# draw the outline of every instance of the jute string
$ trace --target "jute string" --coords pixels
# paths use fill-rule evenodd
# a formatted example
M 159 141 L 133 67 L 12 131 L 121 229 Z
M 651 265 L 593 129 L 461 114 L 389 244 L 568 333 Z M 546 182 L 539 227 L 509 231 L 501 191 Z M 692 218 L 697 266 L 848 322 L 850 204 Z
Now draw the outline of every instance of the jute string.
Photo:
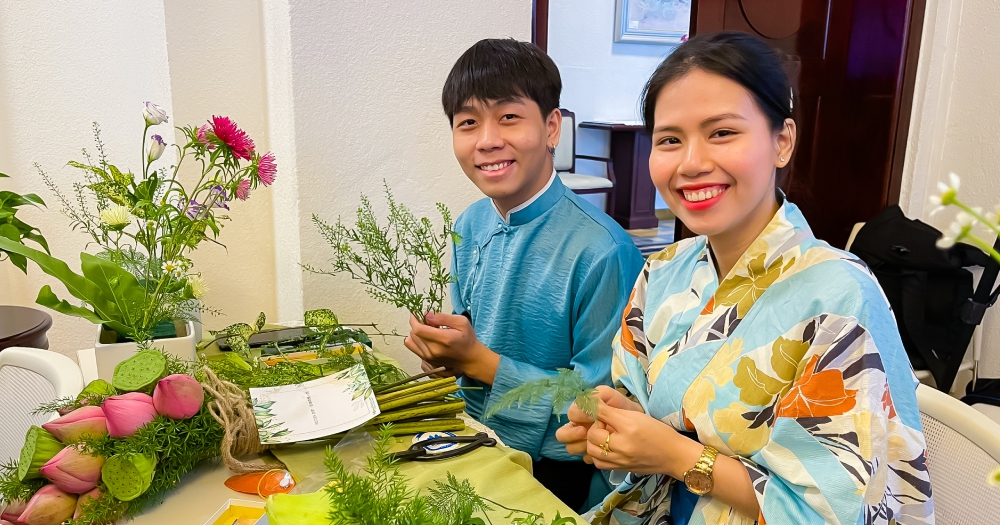
M 204 367 L 205 381 L 202 385 L 212 398 L 207 407 L 213 418 L 224 427 L 224 435 L 221 447 L 221 453 L 224 464 L 232 471 L 238 473 L 262 472 L 274 469 L 276 464 L 249 463 L 239 460 L 237 456 L 260 453 L 271 447 L 260 444 L 258 431 L 253 411 L 246 393 L 233 383 L 220 379 L 209 367 Z

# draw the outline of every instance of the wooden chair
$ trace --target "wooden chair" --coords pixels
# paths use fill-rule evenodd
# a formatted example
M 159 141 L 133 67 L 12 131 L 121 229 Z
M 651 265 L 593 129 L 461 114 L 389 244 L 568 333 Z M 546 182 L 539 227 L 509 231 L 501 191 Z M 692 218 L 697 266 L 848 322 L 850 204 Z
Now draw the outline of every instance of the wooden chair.
M 609 215 L 613 215 L 614 208 L 616 180 L 614 173 L 613 162 L 611 158 L 577 154 L 575 137 L 576 127 L 576 120 L 573 112 L 560 108 L 563 118 L 559 144 L 555 151 L 554 158 L 554 167 L 562 182 L 576 194 L 588 194 L 603 193 L 607 194 L 605 201 L 605 212 Z M 606 164 L 606 177 L 575 173 L 575 159 L 581 159 L 602 162 Z

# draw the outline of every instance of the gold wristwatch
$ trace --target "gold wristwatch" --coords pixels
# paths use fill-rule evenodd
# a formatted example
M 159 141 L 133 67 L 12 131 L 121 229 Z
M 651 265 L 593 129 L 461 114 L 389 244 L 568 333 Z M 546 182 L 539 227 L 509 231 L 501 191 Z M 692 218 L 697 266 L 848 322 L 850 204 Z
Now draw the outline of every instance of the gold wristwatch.
M 707 494 L 712 490 L 714 483 L 712 474 L 714 465 L 718 452 L 715 448 L 706 445 L 703 450 L 699 459 L 693 467 L 684 473 L 683 479 L 689 491 L 700 496 Z

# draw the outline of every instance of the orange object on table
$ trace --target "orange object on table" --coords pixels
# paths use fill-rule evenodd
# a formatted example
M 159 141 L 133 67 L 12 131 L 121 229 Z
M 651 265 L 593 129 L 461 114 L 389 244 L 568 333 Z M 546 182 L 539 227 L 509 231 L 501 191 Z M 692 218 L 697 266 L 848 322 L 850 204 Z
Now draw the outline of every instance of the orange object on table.
M 287 470 L 281 469 L 273 469 L 268 471 L 235 475 L 225 480 L 225 485 L 235 491 L 248 494 L 254 494 L 264 499 L 273 494 L 288 493 L 295 485 L 295 480 Z

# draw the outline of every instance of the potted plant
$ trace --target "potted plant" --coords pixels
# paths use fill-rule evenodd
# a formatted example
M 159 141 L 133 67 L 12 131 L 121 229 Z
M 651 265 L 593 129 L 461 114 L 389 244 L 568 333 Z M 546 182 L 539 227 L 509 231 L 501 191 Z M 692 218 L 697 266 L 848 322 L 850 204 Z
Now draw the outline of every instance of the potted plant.
M 48 252 L 48 244 L 39 229 L 28 224 L 16 217 L 19 207 L 31 205 L 36 207 L 45 205 L 44 201 L 38 196 L 34 194 L 21 195 L 11 191 L 0 191 L 0 236 L 13 242 L 23 244 L 25 240 L 30 240 Z M 27 259 L 20 254 L 7 252 L 0 247 L 0 261 L 8 260 L 23 272 L 27 273 Z M 0 178 L 10 178 L 5 174 L 0 172 Z
M 184 144 L 175 144 L 176 160 L 161 159 L 168 146 L 164 138 L 149 129 L 169 121 L 165 111 L 148 101 L 143 110 L 144 119 L 141 170 L 138 176 L 109 162 L 95 122 L 96 157 L 83 150 L 84 162 L 71 161 L 69 165 L 80 170 L 84 181 L 75 183 L 71 200 L 39 166 L 35 165 L 44 180 L 63 205 L 63 213 L 70 218 L 72 228 L 87 233 L 98 254 L 81 253 L 81 274 L 77 274 L 64 262 L 43 252 L 0 237 L 0 250 L 34 261 L 44 272 L 60 280 L 81 306 L 58 297 L 47 284 L 40 290 L 36 302 L 64 314 L 85 318 L 99 325 L 95 348 L 99 377 L 110 378 L 116 365 L 142 347 L 155 346 L 186 360 L 196 359 L 195 318 L 201 311 L 216 312 L 199 302 L 207 286 L 188 256 L 203 241 L 215 242 L 228 216 L 222 214 L 234 200 L 248 200 L 253 189 L 273 183 L 277 169 L 272 153 L 258 154 L 251 138 L 228 117 L 213 116 L 204 126 L 179 128 Z M 196 184 L 182 183 L 179 176 L 181 165 L 188 158 L 201 166 Z

